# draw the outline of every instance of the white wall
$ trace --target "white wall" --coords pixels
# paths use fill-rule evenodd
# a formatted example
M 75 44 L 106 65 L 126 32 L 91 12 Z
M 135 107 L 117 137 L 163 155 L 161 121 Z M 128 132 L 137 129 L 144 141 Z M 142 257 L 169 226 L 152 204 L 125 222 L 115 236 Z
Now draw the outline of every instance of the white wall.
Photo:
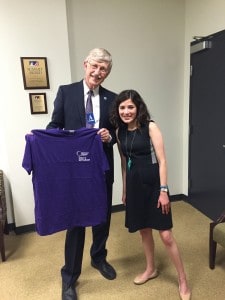
M 176 0 L 167 1 L 163 0 L 115 0 L 111 1 L 97 0 L 67 0 L 70 47 L 72 80 L 76 81 L 82 78 L 83 70 L 81 63 L 89 50 L 95 47 L 104 47 L 112 53 L 114 63 L 111 74 L 104 82 L 104 86 L 117 92 L 128 88 L 137 89 L 147 102 L 154 119 L 162 129 L 166 145 L 169 171 L 169 182 L 171 193 L 176 194 L 182 193 L 182 165 L 183 101 L 184 31 L 185 26 L 184 17 L 184 1 Z M 113 204 L 121 204 L 121 177 L 119 157 L 115 146 L 115 178 Z
M 107 2 L 103 0 L 67 0 L 67 18 L 64 0 L 42 0 L 38 2 L 29 0 L 15 1 L 0 0 L 1 6 L 1 32 L 3 39 L 0 56 L 5 58 L 2 65 L 4 77 L 3 81 L 2 94 L 4 101 L 5 112 L 1 130 L 1 151 L 0 166 L 5 174 L 11 189 L 14 211 L 9 202 L 9 222 L 13 220 L 13 211 L 15 215 L 16 226 L 34 223 L 33 206 L 33 197 L 31 179 L 21 167 L 21 163 L 25 144 L 24 135 L 33 128 L 44 128 L 49 121 L 52 110 L 52 104 L 59 84 L 70 82 L 70 62 L 73 82 L 79 80 L 83 77 L 82 62 L 88 51 L 95 47 L 105 47 L 112 53 L 114 62 L 113 70 L 104 86 L 118 92 L 127 88 L 137 89 L 142 95 L 148 104 L 154 119 L 160 126 L 163 132 L 166 144 L 169 172 L 169 183 L 172 194 L 182 193 L 182 124 L 183 98 L 184 28 L 184 1 L 176 0 L 165 1 L 161 0 L 128 0 Z M 48 115 L 30 115 L 28 91 L 23 89 L 20 56 L 46 56 L 48 60 L 49 74 L 51 89 L 46 91 L 49 111 Z M 120 161 L 115 150 L 115 169 L 116 169 L 113 204 L 121 204 L 121 196 Z M 10 189 L 7 198 L 10 203 Z M 67 33 L 69 34 L 69 48 L 68 46 Z M 69 31 L 67 31 L 67 20 Z
M 68 44 L 67 18 L 65 0 L 41 0 L 37 1 L 33 0 L 0 0 L 1 74 L 0 86 L 1 90 L 0 102 L 1 106 L 0 129 L 0 168 L 5 172 L 7 187 L 8 215 L 9 222 L 13 221 L 13 212 L 10 199 L 11 191 L 15 215 L 16 227 L 34 223 L 31 177 L 26 174 L 21 165 L 25 142 L 23 136 L 33 128 L 44 128 L 50 119 L 54 98 L 59 85 L 71 82 L 71 73 L 73 82 L 83 77 L 82 61 L 85 55 L 93 47 L 105 47 L 112 53 L 114 62 L 112 72 L 104 85 L 117 92 L 127 88 L 137 89 L 143 96 L 147 103 L 154 118 L 161 128 L 164 136 L 169 170 L 169 183 L 172 194 L 187 193 L 188 165 L 188 116 L 189 94 L 189 45 L 193 35 L 207 35 L 225 28 L 224 12 L 225 8 L 225 2 L 221 0 L 187 0 L 138 0 L 116 0 L 112 1 L 98 0 L 66 0 L 68 10 L 69 40 Z M 31 115 L 29 104 L 29 91 L 23 88 L 20 60 L 20 56 L 44 56 L 48 58 L 49 76 L 51 89 L 42 91 L 47 93 L 47 99 L 49 113 L 45 115 Z M 114 204 L 120 203 L 121 192 L 119 159 L 116 155 L 116 181 L 114 189 Z
M 45 128 L 49 121 L 52 109 L 52 103 L 59 84 L 67 83 L 71 81 L 68 42 L 67 25 L 65 0 L 39 0 L 38 2 L 34 0 L 0 0 L 0 27 L 1 45 L 0 50 L 1 64 L 1 93 L 0 97 L 1 101 L 0 134 L 0 168 L 4 170 L 7 196 L 8 218 L 10 224 L 15 217 L 16 226 L 20 226 L 34 223 L 33 205 L 34 207 L 31 178 L 21 166 L 25 144 L 24 135 L 34 128 Z M 42 56 L 47 57 L 50 84 L 50 90 L 24 90 L 21 70 L 20 57 L 24 56 Z M 49 113 L 45 115 L 31 115 L 29 101 L 29 92 L 46 92 L 47 96 L 47 102 Z M 10 197 L 12 192 L 13 208 Z
M 183 137 L 184 137 L 183 144 L 183 176 L 182 174 L 183 182 L 183 193 L 188 195 L 188 132 L 189 110 L 189 81 L 190 59 L 190 42 L 192 42 L 194 36 L 207 36 L 209 35 L 225 29 L 225 19 L 224 15 L 225 9 L 225 0 L 213 0 L 215 1 L 207 0 L 186 0 L 185 3 L 185 54 L 184 83 L 184 103 L 183 122 L 184 126 Z

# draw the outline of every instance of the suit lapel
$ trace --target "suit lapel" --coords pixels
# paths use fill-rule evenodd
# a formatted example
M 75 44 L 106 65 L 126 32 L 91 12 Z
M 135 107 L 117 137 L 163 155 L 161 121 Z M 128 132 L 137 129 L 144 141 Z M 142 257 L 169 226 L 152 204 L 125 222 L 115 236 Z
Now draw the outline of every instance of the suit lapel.
M 107 117 L 108 103 L 108 99 L 106 94 L 103 88 L 100 85 L 99 89 L 100 103 L 100 113 L 99 128 L 102 128 L 104 123 L 104 118 Z
M 81 80 L 78 85 L 76 90 L 74 92 L 76 100 L 77 108 L 79 112 L 80 120 L 82 127 L 84 127 L 86 126 L 85 115 L 84 99 L 84 95 L 83 80 Z

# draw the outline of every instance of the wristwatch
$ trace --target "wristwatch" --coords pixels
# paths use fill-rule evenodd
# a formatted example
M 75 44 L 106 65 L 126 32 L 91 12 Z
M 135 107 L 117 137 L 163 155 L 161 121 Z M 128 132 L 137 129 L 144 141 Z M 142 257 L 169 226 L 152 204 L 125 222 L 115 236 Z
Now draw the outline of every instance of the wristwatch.
M 165 192 L 168 193 L 168 186 L 160 186 L 160 190 L 161 192 Z
M 107 143 L 110 143 L 112 141 L 112 137 L 109 133 L 109 138 Z

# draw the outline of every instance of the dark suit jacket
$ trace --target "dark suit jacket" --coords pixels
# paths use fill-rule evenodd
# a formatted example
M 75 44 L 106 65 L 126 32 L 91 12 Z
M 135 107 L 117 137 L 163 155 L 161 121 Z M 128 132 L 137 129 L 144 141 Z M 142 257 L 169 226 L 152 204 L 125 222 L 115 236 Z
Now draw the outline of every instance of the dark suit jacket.
M 57 128 L 69 130 L 75 130 L 86 126 L 85 115 L 84 98 L 83 79 L 82 81 L 74 83 L 67 85 L 60 86 L 57 93 L 56 98 L 54 102 L 54 109 L 51 122 L 47 125 L 47 129 L 53 128 Z M 110 132 L 113 137 L 114 142 L 114 134 L 112 126 L 109 121 L 109 115 L 110 107 L 112 103 L 115 98 L 116 94 L 100 86 L 99 88 L 100 104 L 100 119 L 99 128 L 107 128 Z M 103 144 L 104 150 L 108 159 L 110 168 L 106 175 L 107 182 L 112 184 L 114 179 L 113 151 L 113 142 L 109 143 L 110 144 L 105 143 Z

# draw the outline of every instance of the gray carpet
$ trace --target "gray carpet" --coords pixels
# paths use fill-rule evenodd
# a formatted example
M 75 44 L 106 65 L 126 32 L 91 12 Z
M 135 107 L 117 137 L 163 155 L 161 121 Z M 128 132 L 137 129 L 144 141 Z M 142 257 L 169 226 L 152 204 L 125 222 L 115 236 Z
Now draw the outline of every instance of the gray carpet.
M 179 299 L 176 271 L 169 259 L 157 232 L 154 233 L 156 248 L 156 265 L 160 272 L 160 276 L 141 286 L 133 285 L 133 279 L 138 273 L 144 270 L 145 264 L 139 233 L 130 234 L 124 227 L 124 212 L 117 212 L 112 214 L 112 222 L 108 244 L 108 260 L 117 270 L 117 279 L 110 282 L 101 276 L 98 271 L 90 266 L 89 250 L 91 242 L 91 229 L 87 228 L 82 274 L 77 285 L 77 292 L 80 300 L 165 300 L 174 300 Z M 7 262 L 0 262 L 0 300 L 61 300 L 61 286 L 60 269 L 63 263 L 63 255 L 65 232 L 61 232 L 50 236 L 41 237 L 34 233 L 29 233 L 17 236 L 12 233 L 5 237 Z M 187 275 L 192 292 L 192 300 L 225 300 L 225 250 L 218 245 L 215 271 L 208 268 L 208 236 L 210 219 L 185 202 L 179 201 L 172 203 L 174 227 L 173 231 L 181 251 Z

